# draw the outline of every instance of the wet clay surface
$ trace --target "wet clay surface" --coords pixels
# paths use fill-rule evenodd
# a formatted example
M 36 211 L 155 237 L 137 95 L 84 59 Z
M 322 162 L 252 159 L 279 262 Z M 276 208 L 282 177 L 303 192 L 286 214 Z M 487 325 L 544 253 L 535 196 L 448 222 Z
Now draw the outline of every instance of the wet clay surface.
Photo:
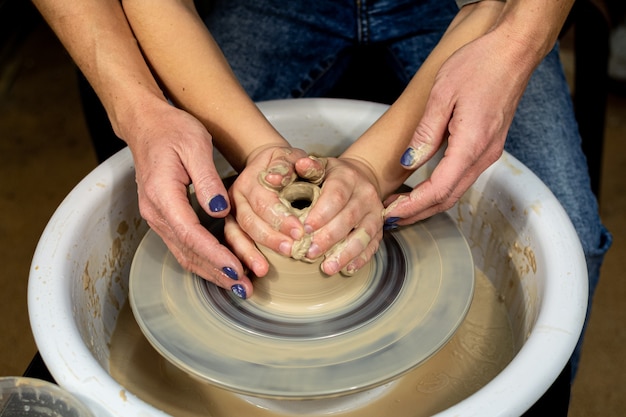
M 476 271 L 476 287 L 471 307 L 464 321 L 450 341 L 436 354 L 426 362 L 403 376 L 365 406 L 354 408 L 346 407 L 332 411 L 324 410 L 324 414 L 312 412 L 317 406 L 312 402 L 318 402 L 320 410 L 328 406 L 327 400 L 311 400 L 302 402 L 302 410 L 298 411 L 298 403 L 288 402 L 281 413 L 267 409 L 269 402 L 254 404 L 238 395 L 197 380 L 177 368 L 158 354 L 144 337 L 135 321 L 128 303 L 122 308 L 116 329 L 111 340 L 110 374 L 130 392 L 146 402 L 175 416 L 206 416 L 217 417 L 237 415 L 256 417 L 279 417 L 301 415 L 320 416 L 363 417 L 387 415 L 412 417 L 427 416 L 450 407 L 478 390 L 499 373 L 512 359 L 514 352 L 512 331 L 505 307 L 494 287 L 480 271 Z M 124 399 L 128 394 L 123 390 L 120 394 Z
M 137 250 L 130 273 L 129 300 L 137 322 L 150 343 L 168 360 L 184 371 L 214 385 L 255 396 L 275 398 L 306 399 L 335 396 L 368 389 L 393 380 L 428 359 L 448 341 L 463 320 L 471 304 L 474 284 L 474 269 L 468 246 L 449 216 L 440 214 L 410 227 L 405 227 L 385 235 L 379 249 L 367 268 L 350 277 L 320 275 L 319 266 L 276 255 L 268 258 L 272 271 L 255 282 L 258 291 L 249 299 L 244 301 L 182 269 L 160 238 L 152 231 L 148 232 Z

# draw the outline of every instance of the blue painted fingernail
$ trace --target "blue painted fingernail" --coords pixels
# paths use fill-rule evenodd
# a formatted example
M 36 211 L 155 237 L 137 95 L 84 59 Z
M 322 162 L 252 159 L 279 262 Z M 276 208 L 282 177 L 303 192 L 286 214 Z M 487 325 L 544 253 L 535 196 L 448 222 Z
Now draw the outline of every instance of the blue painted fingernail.
M 398 222 L 400 219 L 400 217 L 390 217 L 385 220 L 385 224 L 392 224 Z
M 222 270 L 228 277 L 234 280 L 238 280 L 238 275 L 236 271 L 232 268 L 228 267 L 223 267 Z
M 220 194 L 219 194 L 215 196 L 209 201 L 209 209 L 213 212 L 218 212 L 226 210 L 228 206 L 227 202 L 224 196 Z
M 395 223 L 385 223 L 383 226 L 383 230 L 385 231 L 389 231 L 394 230 L 398 228 L 398 225 Z
M 402 156 L 400 162 L 403 166 L 408 167 L 412 166 L 415 162 L 415 151 L 412 147 L 408 147 Z
M 246 292 L 245 288 L 241 285 L 240 284 L 236 284 L 231 287 L 232 292 L 237 296 L 242 299 L 246 299 Z

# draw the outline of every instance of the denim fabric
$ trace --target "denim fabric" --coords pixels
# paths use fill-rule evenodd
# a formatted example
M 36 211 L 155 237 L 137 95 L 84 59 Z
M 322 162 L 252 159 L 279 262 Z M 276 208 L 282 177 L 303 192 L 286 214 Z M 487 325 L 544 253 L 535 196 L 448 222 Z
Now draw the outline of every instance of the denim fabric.
M 458 10 L 454 0 L 363 0 L 359 1 L 343 0 L 294 1 L 268 0 L 261 2 L 250 0 L 217 0 L 205 21 L 243 85 L 254 100 L 323 96 L 328 94 L 345 72 L 355 51 L 382 50 L 384 63 L 402 84 L 406 84 L 435 45 Z M 595 289 L 604 255 L 611 242 L 611 237 L 600 221 L 596 199 L 592 192 L 568 89 L 556 47 L 535 71 L 522 99 L 511 127 L 505 148 L 538 175 L 557 197 L 569 215 L 581 240 L 587 262 L 591 297 Z M 580 345 L 572 361 L 575 375 Z
M 270 0 L 259 2 L 248 0 L 217 0 L 205 21 L 243 85 L 254 100 L 301 97 L 323 97 L 337 82 L 350 62 L 352 53 L 358 48 L 382 46 L 388 49 L 388 59 L 396 77 L 406 84 L 434 46 L 458 9 L 453 1 L 371 1 L 333 0 L 309 2 Z M 409 51 L 404 44 L 411 44 Z
M 535 71 L 519 105 L 505 144 L 505 149 L 515 156 L 537 175 L 555 195 L 568 214 L 581 241 L 587 264 L 589 283 L 589 302 L 587 312 L 588 319 L 594 293 L 599 279 L 600 269 L 605 254 L 612 242 L 612 237 L 601 223 L 596 199 L 592 192 L 585 158 L 581 146 L 581 140 L 574 114 L 568 85 L 564 76 L 557 45 Z M 576 375 L 581 346 L 579 341 L 572 362 L 572 377 Z

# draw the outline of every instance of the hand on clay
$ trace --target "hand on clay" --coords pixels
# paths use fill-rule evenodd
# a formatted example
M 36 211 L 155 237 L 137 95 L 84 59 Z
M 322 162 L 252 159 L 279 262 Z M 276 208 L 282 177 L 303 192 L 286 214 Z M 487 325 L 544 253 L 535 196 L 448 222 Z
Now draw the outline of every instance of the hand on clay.
M 373 175 L 364 163 L 355 159 L 343 158 L 328 158 L 320 197 L 312 207 L 304 223 L 306 232 L 312 233 L 312 243 L 306 255 L 310 260 L 325 255 L 321 267 L 324 273 L 331 275 L 340 271 L 349 276 L 359 269 L 374 255 L 382 238 L 383 207 Z
M 263 276 L 267 271 L 267 263 L 254 244 L 254 241 L 284 256 L 291 256 L 294 241 L 301 239 L 305 234 L 303 225 L 297 217 L 290 213 L 285 205 L 280 201 L 278 192 L 297 179 L 296 167 L 297 161 L 301 159 L 307 160 L 302 173 L 314 180 L 322 179 L 324 170 L 322 162 L 309 159 L 304 151 L 296 148 L 277 146 L 270 146 L 253 152 L 248 159 L 245 168 L 240 174 L 229 191 L 233 206 L 233 213 L 237 224 L 230 224 L 225 231 L 225 238 L 239 258 L 254 271 L 257 276 Z M 250 265 L 250 261 L 257 261 L 259 256 L 263 259 L 264 271 L 258 271 Z
M 163 101 L 142 113 L 141 118 L 134 123 L 130 131 L 122 132 L 132 150 L 135 164 L 140 213 L 149 225 L 162 239 L 184 269 L 191 271 L 225 289 L 230 289 L 243 298 L 252 293 L 252 286 L 249 279 L 245 276 L 243 266 L 237 257 L 202 226 L 188 199 L 188 187 L 192 182 L 199 203 L 209 216 L 223 219 L 230 211 L 227 192 L 213 164 L 213 153 L 212 138 L 201 123 L 189 114 L 170 105 Z M 255 265 L 253 260 L 248 265 Z
M 442 159 L 437 165 L 429 179 L 419 184 L 408 194 L 391 196 L 385 200 L 387 221 L 400 225 L 409 224 L 446 210 L 453 206 L 484 170 L 497 160 L 502 154 L 505 140 L 517 106 L 531 74 L 518 69 L 526 67 L 518 57 L 506 55 L 507 48 L 506 39 L 502 39 L 490 32 L 455 52 L 440 68 L 426 105 L 424 114 L 401 161 L 407 169 L 416 169 L 429 160 L 441 146 L 444 139 L 448 135 L 448 146 Z
M 227 219 L 225 233 L 227 242 L 233 247 L 238 242 L 238 248 L 233 251 L 248 265 L 250 259 L 256 259 L 261 254 L 253 247 L 256 242 L 286 256 L 296 257 L 294 250 L 303 240 L 308 239 L 311 245 L 303 256 L 310 260 L 323 256 L 322 270 L 329 275 L 342 271 L 348 275 L 362 267 L 376 251 L 382 236 L 382 218 L 383 206 L 370 174 L 361 162 L 346 159 L 309 157 L 303 150 L 283 147 L 271 147 L 261 151 L 251 157 L 246 167 L 230 189 L 236 220 Z M 280 199 L 279 192 L 298 179 L 318 184 L 323 181 L 321 196 L 312 206 L 304 222 L 297 218 Z

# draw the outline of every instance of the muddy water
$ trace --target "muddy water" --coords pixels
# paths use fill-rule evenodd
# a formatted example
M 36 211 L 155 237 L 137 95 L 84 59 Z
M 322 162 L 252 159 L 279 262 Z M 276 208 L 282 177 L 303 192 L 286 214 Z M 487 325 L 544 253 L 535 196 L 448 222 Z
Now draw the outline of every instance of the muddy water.
M 476 289 L 468 315 L 451 340 L 435 355 L 422 365 L 408 373 L 390 385 L 382 395 L 377 395 L 364 406 L 347 406 L 345 402 L 334 411 L 327 411 L 328 403 L 319 405 L 319 409 L 326 408 L 323 413 L 310 411 L 317 408 L 315 402 L 307 401 L 299 404 L 292 402 L 285 403 L 280 412 L 267 410 L 269 401 L 253 403 L 237 395 L 196 380 L 172 365 L 158 354 L 143 336 L 127 302 L 120 315 L 110 346 L 110 374 L 130 392 L 152 405 L 176 417 L 199 416 L 224 417 L 229 416 L 270 417 L 301 416 L 379 417 L 384 414 L 399 417 L 411 417 L 428 416 L 445 409 L 476 392 L 502 370 L 512 359 L 514 352 L 512 331 L 506 309 L 494 287 L 480 271 L 476 271 Z

